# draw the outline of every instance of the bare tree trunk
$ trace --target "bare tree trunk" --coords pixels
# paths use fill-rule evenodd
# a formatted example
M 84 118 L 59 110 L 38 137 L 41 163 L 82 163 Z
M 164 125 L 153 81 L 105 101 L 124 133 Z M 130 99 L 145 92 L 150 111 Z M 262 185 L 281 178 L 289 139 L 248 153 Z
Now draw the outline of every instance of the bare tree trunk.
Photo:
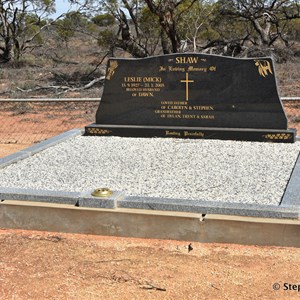
M 0 50 L 3 52 L 0 54 L 1 60 L 2 62 L 6 62 L 10 61 L 13 57 L 13 49 L 12 40 L 10 36 L 9 24 L 6 17 L 5 16 L 2 2 L 0 5 L 0 19 L 2 23 L 2 29 L 0 34 L 4 41 L 4 45 L 2 46 L 0 46 Z
M 123 3 L 125 7 L 129 13 L 132 20 L 133 21 L 136 33 L 136 36 L 139 37 L 139 27 L 137 19 L 133 11 L 133 7 L 130 6 L 127 0 L 122 0 Z
M 0 47 L 0 50 L 2 50 L 2 53 L 0 55 L 0 62 L 4 62 L 2 63 L 8 62 L 14 59 L 14 53 L 13 44 L 10 38 L 5 38 L 5 41 L 4 46 Z
M 54 21 L 38 28 L 34 24 L 34 22 L 27 22 L 26 17 L 31 15 L 38 20 L 44 15 L 53 1 L 44 1 L 49 3 L 44 3 L 41 7 L 35 6 L 34 8 L 30 8 L 30 3 L 33 1 L 27 0 L 5 0 L 7 1 L 0 0 L 0 40 L 2 43 L 0 46 L 1 53 L 0 54 L 0 58 L 3 62 L 7 62 L 11 60 L 18 60 L 25 52 L 29 48 L 39 47 L 41 45 L 33 45 L 33 40 L 41 33 L 43 29 L 54 23 Z M 34 25 L 34 32 L 32 32 L 33 27 Z
M 259 19 L 256 19 L 252 21 L 253 24 L 255 29 L 259 35 L 260 41 L 260 46 L 265 47 L 271 46 L 270 45 L 270 40 L 271 42 L 270 35 L 271 23 L 267 21 L 266 24 L 267 25 L 263 28 L 260 24 L 258 20 Z
M 163 29 L 170 40 L 172 47 L 172 52 L 175 53 L 178 51 L 179 46 L 179 42 L 177 34 L 175 21 L 174 18 L 175 4 L 171 1 L 167 1 L 157 4 L 155 4 L 155 2 L 151 0 L 145 0 L 146 3 L 151 12 L 158 16 L 162 29 Z
M 140 58 L 148 56 L 148 54 L 147 50 L 137 43 L 131 35 L 129 26 L 127 18 L 125 14 L 121 9 L 120 11 L 120 20 L 121 32 L 122 40 L 118 41 L 117 42 L 116 44 L 124 50 L 129 52 L 130 53 L 135 57 L 140 57 Z
M 161 30 L 161 35 L 160 33 L 161 39 L 161 43 L 162 49 L 164 54 L 170 54 L 171 52 L 169 48 L 169 45 L 167 37 L 164 31 L 165 30 Z

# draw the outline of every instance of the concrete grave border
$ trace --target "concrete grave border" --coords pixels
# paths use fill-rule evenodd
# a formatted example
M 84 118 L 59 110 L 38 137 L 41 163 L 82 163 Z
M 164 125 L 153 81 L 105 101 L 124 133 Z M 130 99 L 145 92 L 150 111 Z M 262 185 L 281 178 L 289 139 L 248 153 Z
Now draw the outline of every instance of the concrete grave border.
M 54 137 L 41 142 L 29 147 L 12 154 L 0 159 L 0 169 L 24 159 L 29 157 L 50 147 L 60 143 L 67 140 L 71 138 L 82 134 L 82 130 L 80 129 L 74 129 L 69 131 L 68 131 Z
M 232 203 L 186 200 L 127 196 L 122 192 L 114 191 L 112 197 L 102 199 L 91 196 L 91 190 L 80 193 L 76 192 L 50 191 L 28 189 L 0 188 L 0 228 L 55 231 L 70 233 L 92 234 L 125 237 L 169 239 L 192 241 L 207 243 L 238 243 L 236 244 L 300 247 L 299 230 L 300 226 L 300 155 L 299 155 L 282 200 L 279 206 L 244 205 L 236 203 Z M 62 134 L 4 158 L 0 159 L 0 169 L 73 137 L 82 134 L 82 129 L 75 129 Z
M 162 211 L 203 214 L 230 215 L 249 217 L 284 219 L 300 219 L 300 155 L 299 155 L 294 167 L 291 177 L 285 191 L 281 202 L 279 206 L 269 205 L 261 205 L 206 201 L 202 199 L 192 201 L 185 199 L 174 199 L 143 197 L 126 196 L 122 191 L 115 191 L 111 197 L 107 198 L 99 198 L 91 196 L 92 191 L 74 192 L 52 191 L 29 189 L 24 189 L 0 187 L 0 201 L 10 200 L 42 202 L 49 203 L 73 205 L 79 207 L 84 207 L 114 209 L 118 208 L 127 209 L 136 209 L 150 211 Z M 82 129 L 73 129 L 50 139 L 0 159 L 0 169 L 24 159 L 50 147 L 74 137 L 82 134 Z
M 203 215 L 195 213 L 187 213 L 115 208 L 117 209 L 101 209 L 86 207 L 77 207 L 73 205 L 10 200 L 0 203 L 0 227 L 4 228 L 28 230 L 39 230 L 46 231 L 96 235 L 141 238 L 169 239 L 200 242 L 205 243 L 231 243 L 249 245 L 294 247 L 300 247 L 299 231 L 300 227 L 300 220 L 277 219 L 230 216 L 226 215 Z

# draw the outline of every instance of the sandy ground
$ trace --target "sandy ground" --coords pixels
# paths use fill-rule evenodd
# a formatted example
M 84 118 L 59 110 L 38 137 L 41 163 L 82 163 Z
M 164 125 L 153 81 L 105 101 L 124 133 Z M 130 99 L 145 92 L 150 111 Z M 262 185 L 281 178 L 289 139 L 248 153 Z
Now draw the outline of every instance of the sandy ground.
M 4 109 L 0 111 L 0 118 L 1 122 L 0 131 L 0 158 L 15 152 L 21 150 L 41 141 L 48 139 L 59 134 L 75 128 L 83 128 L 85 126 L 94 122 L 95 112 L 98 106 L 98 102 L 86 103 L 44 103 L 27 103 L 25 107 L 23 103 L 14 104 L 6 103 Z
M 191 243 L 193 250 L 188 250 L 188 242 L 164 240 L 153 240 L 82 235 L 15 230 L 0 230 L 1 253 L 0 264 L 0 299 L 164 299 L 300 299 L 300 292 L 296 289 L 300 288 L 300 249 L 291 248 L 245 246 L 222 244 L 211 244 Z

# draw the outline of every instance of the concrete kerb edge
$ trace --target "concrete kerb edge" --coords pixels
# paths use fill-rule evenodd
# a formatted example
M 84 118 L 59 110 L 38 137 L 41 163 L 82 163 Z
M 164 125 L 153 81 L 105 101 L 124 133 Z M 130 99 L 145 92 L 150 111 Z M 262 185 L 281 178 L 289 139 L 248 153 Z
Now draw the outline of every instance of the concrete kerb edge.
M 280 204 L 280 207 L 288 207 L 296 209 L 298 208 L 298 211 L 300 211 L 300 154 L 299 154 L 289 181 L 286 188 L 284 195 Z
M 144 197 L 126 197 L 117 202 L 117 208 L 137 209 L 150 210 L 184 212 L 206 214 L 229 215 L 252 217 L 268 218 L 291 219 L 300 219 L 300 207 L 287 207 L 250 204 L 215 202 L 201 200 L 197 201 L 193 200 L 175 199 L 154 198 Z
M 0 187 L 0 197 L 1 201 L 6 200 L 18 200 L 22 201 L 41 202 L 53 203 L 62 204 L 68 204 L 75 205 L 79 197 L 80 193 L 72 192 L 67 192 L 51 191 L 36 189 L 9 188 L 5 187 Z
M 114 210 L 89 208 L 79 208 L 69 205 L 45 204 L 28 202 L 13 201 L 0 203 L 0 228 L 6 228 L 28 230 L 41 230 L 51 232 L 66 232 L 70 233 L 141 238 L 148 238 L 194 241 L 205 243 L 224 243 L 269 246 L 300 247 L 299 234 L 300 220 L 272 219 L 218 215 L 206 215 L 202 220 L 200 215 L 187 213 L 154 212 L 150 211 L 119 209 Z
M 123 192 L 114 191 L 113 196 L 108 198 L 100 198 L 91 196 L 92 191 L 78 192 L 51 191 L 43 190 L 5 188 L 0 188 L 0 200 L 13 200 L 37 202 L 42 202 L 60 204 L 68 204 L 79 207 L 102 208 L 110 209 L 121 208 L 136 210 L 138 209 L 152 211 L 184 212 L 188 213 L 203 214 L 232 215 L 246 217 L 272 218 L 285 219 L 300 219 L 300 210 L 293 207 L 267 206 L 233 203 L 216 202 L 175 199 L 140 197 L 126 197 Z
M 123 193 L 114 193 L 112 197 L 108 198 L 98 198 L 91 195 L 92 191 L 88 191 L 83 193 L 77 192 L 53 191 L 37 189 L 28 189 L 14 188 L 0 187 L 0 200 L 14 200 L 35 202 L 39 202 L 61 204 L 67 204 L 75 206 L 87 207 L 108 208 L 116 208 L 117 199 L 123 198 Z
M 117 201 L 124 198 L 124 193 L 115 191 L 111 197 L 95 197 L 91 195 L 93 191 L 87 191 L 80 193 L 76 206 L 80 207 L 101 208 L 110 208 L 112 209 L 117 208 Z
M 56 136 L 29 147 L 0 159 L 0 169 L 5 167 L 11 164 L 27 158 L 33 155 L 50 147 L 58 144 L 65 141 L 70 138 L 80 135 L 83 133 L 82 129 L 73 129 Z

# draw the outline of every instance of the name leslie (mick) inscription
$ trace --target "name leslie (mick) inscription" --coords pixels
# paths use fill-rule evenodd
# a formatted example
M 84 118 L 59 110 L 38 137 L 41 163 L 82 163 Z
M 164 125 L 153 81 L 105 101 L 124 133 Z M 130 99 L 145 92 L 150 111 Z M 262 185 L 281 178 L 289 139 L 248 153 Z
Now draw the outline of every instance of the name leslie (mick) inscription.
M 152 137 L 208 138 L 227 139 L 294 142 L 295 137 L 295 130 L 287 128 L 287 120 L 277 90 L 272 60 L 268 58 L 246 59 L 239 59 L 210 55 L 191 53 L 187 54 L 176 54 L 138 59 L 109 59 L 104 91 L 96 116 L 96 123 L 86 127 L 86 135 L 110 135 Z

